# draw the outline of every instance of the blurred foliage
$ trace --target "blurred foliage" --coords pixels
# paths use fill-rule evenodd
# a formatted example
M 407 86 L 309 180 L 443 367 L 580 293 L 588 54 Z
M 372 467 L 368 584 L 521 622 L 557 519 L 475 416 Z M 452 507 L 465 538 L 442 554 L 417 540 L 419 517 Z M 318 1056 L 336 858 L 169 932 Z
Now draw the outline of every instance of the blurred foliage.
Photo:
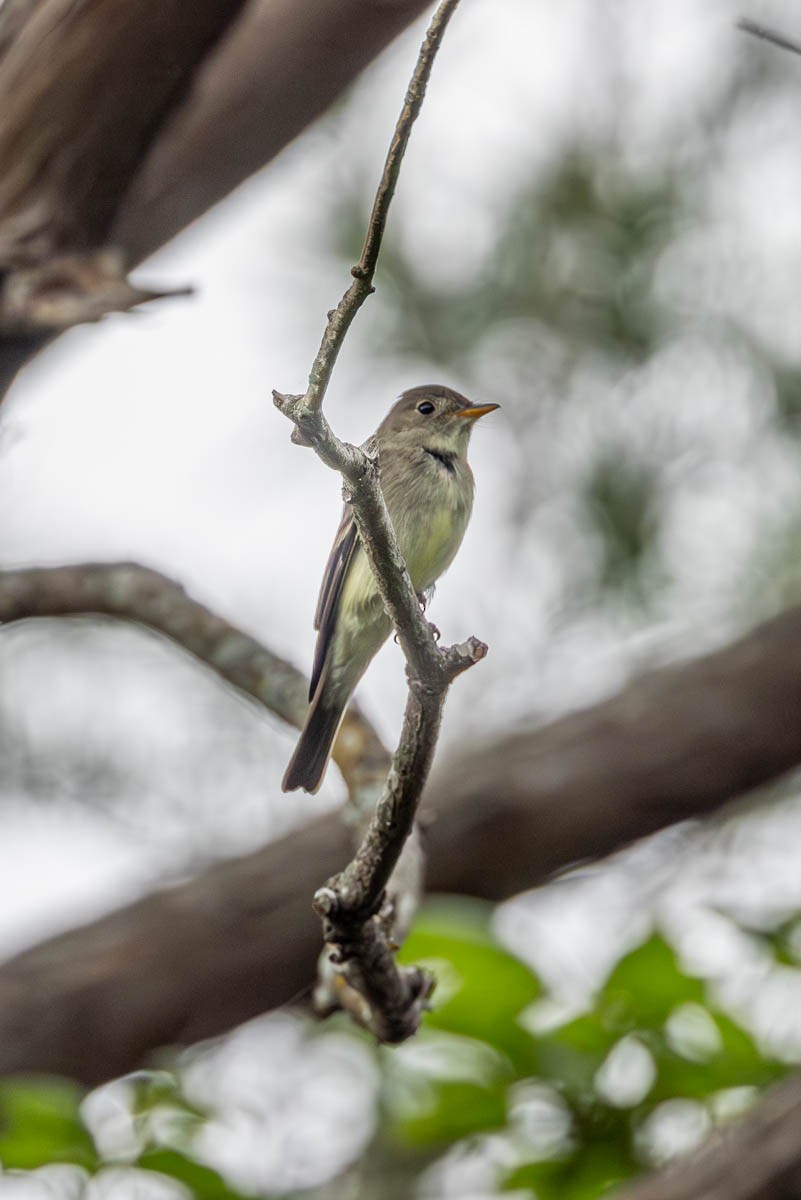
M 0 1082 L 0 1161 L 5 1169 L 32 1169 L 55 1161 L 74 1164 L 90 1169 L 97 1167 L 98 1159 L 92 1140 L 80 1118 L 81 1089 L 67 1081 L 42 1077 L 26 1077 Z
M 398 1176 L 412 1195 L 416 1181 L 425 1196 L 427 1179 L 467 1152 L 492 1170 L 492 1190 L 513 1191 L 543 1200 L 593 1200 L 627 1179 L 661 1162 L 662 1128 L 676 1111 L 696 1113 L 700 1130 L 719 1122 L 727 1097 L 737 1097 L 736 1112 L 788 1068 L 761 1051 L 750 1035 L 717 1005 L 704 982 L 686 973 L 666 940 L 656 933 L 618 962 L 585 1013 L 539 1028 L 538 1008 L 548 1001 L 533 971 L 501 947 L 490 932 L 491 906 L 444 900 L 427 905 L 403 950 L 403 959 L 432 964 L 441 981 L 423 1030 L 414 1041 L 396 1049 L 374 1048 L 381 1078 L 380 1125 L 365 1157 L 352 1168 L 341 1195 L 389 1195 L 380 1182 Z M 178 1183 L 199 1200 L 235 1200 L 240 1194 L 194 1148 L 205 1121 L 212 1117 L 185 1099 L 179 1073 L 141 1072 L 126 1081 L 126 1111 L 133 1137 L 123 1161 L 139 1169 L 145 1197 L 149 1172 Z M 55 1162 L 75 1164 L 91 1174 L 109 1168 L 82 1121 L 81 1090 L 61 1080 L 21 1078 L 4 1082 L 0 1091 L 0 1157 L 4 1170 L 32 1171 Z M 801 916 L 762 934 L 778 962 L 797 962 Z M 340 1195 L 329 1186 L 314 1195 Z
M 647 588 L 648 569 L 652 561 L 658 528 L 659 509 L 655 475 L 644 464 L 610 456 L 599 458 L 586 482 L 582 498 L 592 524 L 599 532 L 602 548 L 601 587 L 610 590 L 629 588 L 635 593 Z
M 654 282 L 659 262 L 681 227 L 690 220 L 694 202 L 669 164 L 643 173 L 624 169 L 615 147 L 576 147 L 509 198 L 492 247 L 473 277 L 457 286 L 442 285 L 431 268 L 399 239 L 387 238 L 379 265 L 383 304 L 376 316 L 379 346 L 391 347 L 393 354 L 432 363 L 432 370 L 469 377 L 480 359 L 481 375 L 472 385 L 478 393 L 503 402 L 505 416 L 525 446 L 544 441 L 540 413 L 542 395 L 557 397 L 560 408 L 570 407 L 570 378 L 580 365 L 604 362 L 618 372 L 644 363 L 684 324 L 659 296 Z M 665 577 L 658 564 L 661 502 L 659 463 L 623 444 L 610 444 L 600 433 L 578 484 L 573 521 L 600 545 L 595 577 L 574 587 L 564 605 L 584 606 L 611 597 L 645 606 Z M 363 232 L 363 189 L 354 187 L 339 200 L 335 223 L 336 247 L 344 261 L 355 261 Z M 541 500 L 537 450 L 517 482 L 518 518 L 525 523 Z M 500 379 L 516 371 L 514 391 L 496 395 L 486 388 L 497 355 Z M 523 331 L 519 344 L 495 346 L 492 338 L 511 325 Z
M 447 367 L 462 366 L 466 350 L 498 324 L 521 316 L 540 321 L 578 347 L 594 347 L 621 355 L 644 356 L 657 344 L 664 324 L 651 287 L 655 265 L 670 239 L 681 213 L 679 186 L 670 176 L 652 178 L 614 172 L 614 153 L 594 147 L 591 153 L 579 147 L 561 159 L 544 179 L 539 177 L 513 195 L 498 228 L 497 240 L 482 269 L 465 285 L 446 292 L 428 268 L 391 238 L 385 242 L 380 263 L 381 284 L 388 294 L 383 310 L 384 336 L 395 350 Z M 345 261 L 357 260 L 364 232 L 362 188 L 355 188 L 340 199 L 336 223 L 336 247 Z
M 787 1069 L 760 1050 L 750 1035 L 716 1005 L 704 982 L 685 973 L 668 943 L 656 933 L 620 961 L 598 993 L 590 1010 L 538 1033 L 536 1015 L 539 987 L 535 976 L 497 946 L 494 951 L 505 963 L 488 979 L 483 937 L 488 916 L 460 905 L 444 908 L 431 904 L 404 948 L 404 955 L 418 960 L 443 959 L 456 967 L 460 991 L 452 995 L 453 977 L 447 973 L 444 999 L 436 999 L 422 1036 L 436 1042 L 442 1032 L 480 1040 L 498 1055 L 498 1073 L 471 1087 L 482 1092 L 482 1104 L 471 1103 L 471 1136 L 478 1141 L 490 1133 L 506 1142 L 498 1181 L 504 1188 L 529 1190 L 540 1200 L 590 1200 L 659 1160 L 653 1137 L 642 1136 L 650 1120 L 663 1115 L 665 1103 L 681 1099 L 699 1101 L 711 1115 L 720 1096 L 732 1089 L 765 1087 Z M 418 1095 L 417 1107 L 409 1105 L 401 1065 L 387 1070 L 386 1124 L 380 1136 L 390 1145 L 428 1147 L 454 1141 L 454 1108 L 467 1102 L 464 1082 L 459 1089 L 446 1077 Z M 559 1113 L 564 1127 L 552 1144 L 536 1145 Z M 521 1085 L 538 1084 L 530 1115 Z M 491 990 L 496 998 L 485 1008 L 478 999 Z M 456 1046 L 452 1061 L 457 1072 L 462 1059 Z M 785 926 L 775 936 L 785 944 Z

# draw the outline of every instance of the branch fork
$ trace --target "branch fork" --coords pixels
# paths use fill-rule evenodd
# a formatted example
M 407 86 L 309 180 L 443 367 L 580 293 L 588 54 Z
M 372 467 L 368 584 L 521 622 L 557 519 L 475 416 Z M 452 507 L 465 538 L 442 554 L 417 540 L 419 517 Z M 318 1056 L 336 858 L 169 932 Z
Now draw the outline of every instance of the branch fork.
M 461 644 L 442 648 L 422 611 L 397 542 L 380 485 L 379 461 L 371 452 L 338 440 L 320 411 L 310 411 L 302 397 L 272 393 L 277 407 L 291 420 L 304 443 L 313 447 L 323 461 L 343 475 L 361 540 L 406 658 L 409 689 L 400 742 L 364 837 L 352 861 L 315 894 L 314 907 L 321 919 L 332 977 L 325 967 L 315 1000 L 320 1012 L 341 1006 L 382 1042 L 399 1042 L 415 1034 L 434 987 L 433 977 L 417 968 L 399 967 L 393 956 L 392 923 L 386 904 L 387 887 L 414 824 L 418 805 L 433 757 L 447 691 L 454 678 L 487 655 L 487 646 L 473 636 Z
M 358 263 L 351 270 L 352 282 L 329 316 L 304 396 L 273 391 L 274 405 L 294 424 L 292 442 L 312 447 L 325 464 L 341 473 L 360 539 L 406 659 L 409 688 L 400 741 L 363 838 L 351 862 L 315 894 L 314 907 L 321 919 L 328 952 L 315 998 L 319 1011 L 345 1008 L 381 1041 L 401 1041 L 416 1032 L 434 985 L 432 977 L 417 968 L 400 968 L 394 960 L 394 904 L 387 899 L 387 890 L 406 843 L 414 829 L 417 809 L 433 758 L 447 690 L 456 677 L 486 655 L 487 647 L 475 637 L 457 646 L 439 647 L 437 629 L 425 619 L 404 562 L 381 490 L 377 445 L 369 441 L 360 448 L 337 439 L 322 412 L 323 401 L 342 342 L 359 308 L 374 290 L 373 281 L 389 209 L 412 126 L 420 110 L 435 55 L 458 0 L 442 0 L 426 33 L 385 162 Z

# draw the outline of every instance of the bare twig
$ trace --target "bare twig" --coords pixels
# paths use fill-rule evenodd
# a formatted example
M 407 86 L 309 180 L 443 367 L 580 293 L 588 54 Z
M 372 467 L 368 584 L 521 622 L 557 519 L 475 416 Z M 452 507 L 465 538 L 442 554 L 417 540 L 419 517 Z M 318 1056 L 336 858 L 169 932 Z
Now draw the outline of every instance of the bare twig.
M 310 372 L 308 388 L 301 407 L 309 412 L 319 412 L 344 338 L 358 310 L 374 289 L 372 285 L 390 204 L 393 197 L 412 127 L 421 109 L 434 61 L 447 25 L 460 0 L 442 0 L 427 30 L 396 126 L 372 209 L 359 261 L 351 270 L 353 281 L 334 310 L 330 312 L 323 338 Z
M 795 41 L 776 31 L 770 29 L 748 18 L 742 18 L 737 23 L 737 28 L 758 38 L 779 47 L 790 51 L 796 54 L 801 54 L 801 43 Z
M 189 597 L 180 585 L 155 571 L 133 563 L 114 564 L 86 564 L 65 567 L 24 569 L 0 573 L 0 624 L 31 618 L 75 616 L 97 614 L 135 622 L 164 635 L 215 671 L 217 675 L 291 725 L 301 727 L 305 713 L 308 684 L 303 674 L 269 649 Z M 334 758 L 352 795 L 384 778 L 390 760 L 376 733 L 355 704 L 350 705 L 334 749 Z
M 440 649 L 420 608 L 384 502 L 374 447 L 357 448 L 336 439 L 322 412 L 322 404 L 341 345 L 356 313 L 370 293 L 388 213 L 412 126 L 420 110 L 436 53 L 458 0 L 442 0 L 427 31 L 392 140 L 372 210 L 359 262 L 352 269 L 353 281 L 329 318 L 303 397 L 273 392 L 276 405 L 295 425 L 293 441 L 312 446 L 325 463 L 342 474 L 353 510 L 360 538 L 406 658 L 409 692 L 400 743 L 370 826 L 352 862 L 315 895 L 315 903 L 339 978 L 352 989 L 346 1006 L 382 1040 L 401 1040 L 415 1032 L 432 983 L 421 971 L 399 968 L 392 957 L 388 934 L 392 914 L 381 910 L 387 885 L 411 830 L 436 745 L 447 688 L 457 675 L 486 655 L 486 646 L 473 637 L 462 645 Z M 329 1004 L 340 999 L 336 990 L 328 990 Z
M 0 402 L 19 369 L 70 323 L 92 320 L 145 299 L 122 271 L 104 272 L 86 288 L 86 274 L 95 272 L 95 251 L 114 248 L 130 267 L 154 251 L 270 160 L 339 94 L 369 61 L 426 7 L 426 0 L 394 0 L 391 4 L 346 0 L 324 6 L 315 0 L 207 0 L 196 6 L 177 0 L 101 0 L 77 5 L 73 0 L 0 0 L 0 273 Z

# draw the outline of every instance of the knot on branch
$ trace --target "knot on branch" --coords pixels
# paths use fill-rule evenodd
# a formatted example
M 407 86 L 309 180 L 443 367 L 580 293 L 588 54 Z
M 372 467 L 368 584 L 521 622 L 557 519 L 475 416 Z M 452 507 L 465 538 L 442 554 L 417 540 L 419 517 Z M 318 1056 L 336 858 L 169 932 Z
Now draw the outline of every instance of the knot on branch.
M 406 1040 L 417 1032 L 435 986 L 434 976 L 420 967 L 399 967 L 394 958 L 395 945 L 388 936 L 382 913 L 354 929 L 352 938 L 338 942 L 327 940 L 328 952 L 314 996 L 315 1010 L 324 1015 L 341 1008 L 349 1012 L 356 1022 L 371 1033 L 382 1043 L 395 1044 Z
M 327 919 L 331 917 L 338 911 L 339 902 L 337 893 L 333 886 L 327 885 L 315 891 L 313 899 L 313 907 L 315 912 L 323 919 Z
M 378 914 L 384 901 L 383 891 L 376 897 L 371 891 L 368 878 L 362 878 L 363 871 L 356 870 L 352 862 L 343 874 L 333 877 L 322 887 L 316 891 L 313 900 L 313 908 L 322 921 L 324 938 L 327 943 L 341 946 L 348 943 L 352 937 L 357 936 L 363 924 Z

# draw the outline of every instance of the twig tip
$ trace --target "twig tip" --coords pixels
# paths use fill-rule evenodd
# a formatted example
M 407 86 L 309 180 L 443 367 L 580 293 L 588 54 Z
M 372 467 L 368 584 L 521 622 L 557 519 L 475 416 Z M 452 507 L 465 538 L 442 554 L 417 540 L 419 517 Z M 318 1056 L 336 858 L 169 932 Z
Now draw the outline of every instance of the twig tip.
M 480 661 L 486 657 L 489 649 L 488 645 L 475 637 L 471 637 L 468 641 L 467 645 L 468 649 L 468 653 L 474 662 Z

